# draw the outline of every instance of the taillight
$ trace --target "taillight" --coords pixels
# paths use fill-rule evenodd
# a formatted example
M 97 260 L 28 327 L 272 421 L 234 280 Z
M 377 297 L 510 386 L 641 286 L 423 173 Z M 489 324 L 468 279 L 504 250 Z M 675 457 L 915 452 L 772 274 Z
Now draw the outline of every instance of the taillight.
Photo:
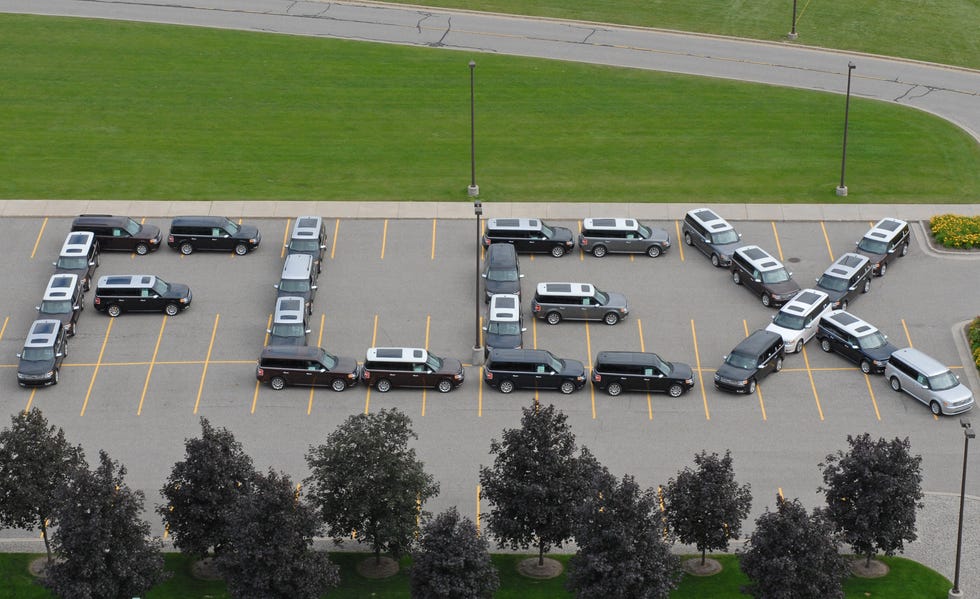
M 486 371 L 485 376 L 486 380 L 492 380 L 493 378 L 493 373 L 490 371 Z
M 581 245 L 583 246 L 587 246 L 588 245 L 588 241 L 587 238 L 583 238 L 581 241 Z
M 362 376 L 365 379 L 369 379 L 371 375 L 370 371 L 364 370 Z
M 538 304 L 535 304 L 533 307 L 533 311 L 536 312 L 540 312 L 541 308 L 542 307 Z
M 97 305 L 99 305 L 101 302 L 101 298 L 97 297 L 94 300 L 94 304 Z
M 597 374 L 598 373 L 593 373 L 593 381 L 600 382 L 601 380 L 601 375 Z
M 174 237 L 171 233 L 171 235 L 168 235 L 168 243 L 173 243 L 174 241 Z
M 264 374 L 264 370 L 260 367 L 258 368 L 257 369 L 257 375 L 259 376 L 263 376 Z

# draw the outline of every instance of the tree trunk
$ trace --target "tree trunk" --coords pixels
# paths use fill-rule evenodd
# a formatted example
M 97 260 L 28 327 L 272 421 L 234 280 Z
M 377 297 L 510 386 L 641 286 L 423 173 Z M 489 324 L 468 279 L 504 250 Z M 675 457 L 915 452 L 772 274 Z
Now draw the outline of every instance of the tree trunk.
M 42 538 L 43 538 L 47 555 L 47 559 L 49 566 L 52 562 L 52 557 L 49 539 L 47 534 L 46 519 L 41 517 L 41 523 L 40 525 Z
M 701 558 L 701 566 L 704 566 L 706 562 L 706 548 L 702 549 Z
M 380 545 L 376 544 L 374 548 L 376 566 L 380 566 L 381 549 Z
M 865 567 L 868 568 L 870 567 L 870 563 L 874 554 L 870 553 L 867 555 Z
M 539 561 L 538 563 L 539 567 L 543 566 L 543 560 L 545 544 L 543 540 L 539 542 Z

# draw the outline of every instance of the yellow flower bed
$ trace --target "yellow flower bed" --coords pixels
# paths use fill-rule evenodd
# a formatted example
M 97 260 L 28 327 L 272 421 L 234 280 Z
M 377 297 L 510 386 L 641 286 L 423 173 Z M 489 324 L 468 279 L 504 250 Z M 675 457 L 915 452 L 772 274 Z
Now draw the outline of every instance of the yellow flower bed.
M 948 214 L 931 217 L 930 226 L 934 237 L 938 243 L 946 247 L 961 249 L 980 248 L 980 217 L 971 217 Z

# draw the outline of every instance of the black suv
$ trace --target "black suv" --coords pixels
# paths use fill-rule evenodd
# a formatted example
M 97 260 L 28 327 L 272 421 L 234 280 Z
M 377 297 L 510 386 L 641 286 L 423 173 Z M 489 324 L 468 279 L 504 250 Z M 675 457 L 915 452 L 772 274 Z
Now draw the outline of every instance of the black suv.
M 81 281 L 83 290 L 87 291 L 90 287 L 91 281 L 99 264 L 99 245 L 92 232 L 70 232 L 66 238 L 61 250 L 57 261 L 53 263 L 56 274 L 69 273 L 78 275 Z
M 733 282 L 737 285 L 744 285 L 749 291 L 760 295 L 762 304 L 767 307 L 778 307 L 794 297 L 802 289 L 792 278 L 792 273 L 786 270 L 781 262 L 757 246 L 750 245 L 738 248 L 733 252 L 731 260 L 731 268 Z
M 672 397 L 678 397 L 694 386 L 693 371 L 688 364 L 676 362 L 667 362 L 654 353 L 622 351 L 602 351 L 597 354 L 591 378 L 594 387 L 605 391 L 612 396 L 618 396 L 622 391 L 659 392 L 666 393 Z
M 176 283 L 168 283 L 158 277 L 151 275 L 113 275 L 99 277 L 94 302 L 95 309 L 115 318 L 124 312 L 163 312 L 169 316 L 173 316 L 190 307 L 193 295 L 187 285 Z
M 59 371 L 64 359 L 67 355 L 67 344 L 66 331 L 59 320 L 45 319 L 34 321 L 30 328 L 22 352 L 17 354 L 19 361 L 17 373 L 18 384 L 22 386 L 44 386 L 57 384 L 59 380 Z
M 489 302 L 492 295 L 499 294 L 511 294 L 520 295 L 521 289 L 520 279 L 524 276 L 519 273 L 519 263 L 517 254 L 513 245 L 498 243 L 487 248 L 485 258 L 485 265 L 482 276 L 485 280 L 485 288 L 484 301 Z
M 717 369 L 714 378 L 714 383 L 717 388 L 730 392 L 751 394 L 755 392 L 758 381 L 772 372 L 781 371 L 785 352 L 784 341 L 780 334 L 764 330 L 757 330 L 738 344 L 724 359 L 723 365 Z
M 826 293 L 830 299 L 832 308 L 846 310 L 850 301 L 860 293 L 866 293 L 871 289 L 872 268 L 870 260 L 865 256 L 853 253 L 845 253 L 830 266 L 816 282 L 816 288 Z
M 525 388 L 537 390 L 542 389 L 557 389 L 566 395 L 582 388 L 586 381 L 584 365 L 579 361 L 572 359 L 561 359 L 544 350 L 504 349 L 492 349 L 484 367 L 484 381 L 491 387 L 497 388 L 502 393 L 510 393 L 516 389 Z
M 887 336 L 881 333 L 876 327 L 849 313 L 842 310 L 835 310 L 824 315 L 819 322 L 816 337 L 819 341 L 821 349 L 826 352 L 834 352 L 859 365 L 863 373 L 870 374 L 882 373 L 890 357 L 897 347 L 887 341 Z
M 93 233 L 99 242 L 100 250 L 113 250 L 133 252 L 139 255 L 144 255 L 160 248 L 162 240 L 162 234 L 158 226 L 149 224 L 143 225 L 128 216 L 119 216 L 95 214 L 88 214 L 77 217 L 72 224 L 72 231 L 88 231 Z
M 571 251 L 575 244 L 572 233 L 568 228 L 557 226 L 551 226 L 538 219 L 514 218 L 494 218 L 486 221 L 486 227 L 482 242 L 486 248 L 495 243 L 511 243 L 518 252 L 537 253 L 549 253 L 555 257 L 560 257 Z
M 696 248 L 710 258 L 712 265 L 717 266 L 728 266 L 731 261 L 732 252 L 740 245 L 741 235 L 725 220 L 706 207 L 689 211 L 686 215 L 682 227 L 682 232 L 685 243 Z
M 857 243 L 857 253 L 867 256 L 871 260 L 875 276 L 883 276 L 887 269 L 888 263 L 892 261 L 895 256 L 904 257 L 908 252 L 911 234 L 909 224 L 905 221 L 893 218 L 884 218 L 874 225 Z
M 286 296 L 277 299 L 271 327 L 266 331 L 269 336 L 267 345 L 307 345 L 307 335 L 311 332 L 306 318 L 308 313 L 303 298 Z
M 395 387 L 434 388 L 445 394 L 463 384 L 464 372 L 460 361 L 453 358 L 440 358 L 421 348 L 379 347 L 368 349 L 362 371 L 362 380 L 369 385 L 373 384 L 378 391 L 384 393 Z
M 172 220 L 167 245 L 187 256 L 197 250 L 222 251 L 233 251 L 238 255 L 244 255 L 258 247 L 261 239 L 258 229 L 252 225 L 239 225 L 225 217 L 215 216 L 178 216 Z
M 335 356 L 318 347 L 308 346 L 277 346 L 266 346 L 261 352 L 256 367 L 256 377 L 258 381 L 268 382 L 274 390 L 281 390 L 288 386 L 317 386 L 330 387 L 335 391 L 340 392 L 358 383 L 358 364 L 353 358 Z
M 59 320 L 69 336 L 74 336 L 76 332 L 77 321 L 81 312 L 84 308 L 84 296 L 77 274 L 57 274 L 52 276 L 46 288 L 41 302 L 36 308 L 41 318 Z

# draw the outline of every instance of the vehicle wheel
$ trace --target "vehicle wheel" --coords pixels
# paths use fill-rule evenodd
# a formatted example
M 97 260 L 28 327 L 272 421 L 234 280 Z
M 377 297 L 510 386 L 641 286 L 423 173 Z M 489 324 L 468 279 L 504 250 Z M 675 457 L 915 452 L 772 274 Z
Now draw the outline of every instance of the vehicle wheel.
M 802 339 L 797 342 L 794 352 L 797 353 L 801 353 L 803 348 L 804 343 Z
M 143 243 L 139 243 L 135 248 L 136 254 L 140 255 L 144 255 L 148 254 L 149 250 L 147 244 Z
M 593 248 L 592 253 L 595 257 L 600 258 L 606 255 L 607 251 L 606 246 L 598 245 Z
M 751 380 L 749 383 L 749 388 L 748 393 L 750 394 L 754 394 L 756 390 L 757 384 L 755 380 Z
M 783 359 L 784 358 L 780 357 L 776 359 L 774 371 L 777 372 L 781 371 L 783 366 Z
M 772 298 L 767 294 L 763 294 L 761 297 L 761 301 L 764 306 L 767 307 L 771 307 L 772 305 Z
M 243 256 L 248 253 L 248 247 L 244 243 L 240 243 L 235 246 L 234 251 L 236 255 Z
M 662 251 L 660 247 L 655 245 L 651 246 L 647 249 L 647 255 L 652 258 L 656 258 L 661 255 Z
M 564 394 L 570 394 L 575 391 L 575 385 L 570 381 L 564 381 L 560 387 L 560 391 Z
M 112 317 L 118 317 L 121 313 L 121 309 L 117 304 L 113 304 L 107 307 L 107 314 Z
M 866 374 L 870 374 L 872 370 L 871 363 L 865 359 L 860 362 L 860 368 L 862 372 Z
M 278 377 L 273 377 L 270 381 L 270 385 L 272 389 L 277 390 L 281 390 L 285 388 L 286 384 L 284 378 L 276 376 Z
M 514 389 L 514 385 L 512 381 L 502 381 L 499 385 L 499 391 L 502 393 L 507 394 L 511 393 Z
M 377 390 L 382 393 L 386 393 L 390 390 L 392 386 L 390 380 L 385 378 L 382 378 L 377 381 L 376 386 Z
M 848 306 L 848 302 L 846 299 L 841 301 L 840 308 L 841 310 L 845 310 L 846 311 Z
M 174 316 L 178 314 L 180 310 L 178 305 L 173 303 L 168 303 L 165 307 L 165 313 L 169 316 Z
M 86 278 L 83 282 L 83 291 L 87 292 L 88 291 L 90 290 L 90 279 Z
M 73 337 L 76 335 L 77 323 L 73 324 L 68 332 L 69 337 Z
M 930 404 L 930 409 L 933 414 L 937 416 L 942 415 L 942 410 L 938 402 L 932 401 Z
M 909 247 L 908 243 L 904 243 L 902 247 L 900 254 L 900 257 L 903 257 L 907 255 Z
M 437 390 L 442 393 L 447 393 L 452 390 L 453 386 L 451 381 L 447 379 L 443 379 L 438 382 Z
M 826 352 L 830 352 L 832 348 L 830 343 L 828 339 L 822 339 L 820 342 L 820 346 L 823 351 Z
M 617 396 L 621 394 L 622 390 L 622 386 L 618 383 L 610 383 L 607 388 L 607 393 L 611 396 Z
M 561 315 L 556 312 L 551 312 L 547 315 L 546 319 L 547 323 L 553 325 L 557 325 L 561 320 Z
M 347 386 L 345 381 L 340 378 L 335 378 L 330 385 L 332 389 L 337 392 L 341 392 L 345 390 Z
M 890 380 L 890 385 L 893 390 L 899 393 L 902 389 L 900 381 L 896 377 L 892 377 Z
M 54 385 L 58 384 L 60 380 L 60 370 L 55 370 L 53 374 L 53 378 L 52 381 Z
M 732 277 L 733 283 L 737 285 L 741 285 L 741 279 L 740 274 L 738 271 L 734 271 Z
M 712 254 L 710 259 L 713 266 L 718 267 L 720 266 L 720 260 L 717 254 Z
M 668 388 L 667 392 L 670 397 L 676 398 L 681 396 L 684 391 L 683 387 L 679 384 L 675 383 Z
M 870 278 L 866 279 L 864 284 L 862 288 L 862 293 L 866 293 L 870 291 L 871 287 L 871 282 Z
M 879 270 L 879 276 L 883 277 L 886 273 L 887 269 L 887 265 L 886 263 L 882 263 Z
M 188 242 L 184 242 L 179 246 L 179 250 L 181 254 L 185 255 L 189 255 L 193 253 L 194 249 L 192 244 Z
M 608 325 L 615 325 L 619 320 L 619 315 L 614 312 L 610 312 L 605 315 L 603 321 Z
M 692 244 L 692 239 L 690 233 L 686 232 L 684 234 L 684 240 L 687 245 L 691 246 L 693 243 Z
M 555 245 L 557 246 L 552 247 L 551 252 L 552 256 L 558 258 L 562 257 L 565 253 L 565 248 L 559 245 Z

